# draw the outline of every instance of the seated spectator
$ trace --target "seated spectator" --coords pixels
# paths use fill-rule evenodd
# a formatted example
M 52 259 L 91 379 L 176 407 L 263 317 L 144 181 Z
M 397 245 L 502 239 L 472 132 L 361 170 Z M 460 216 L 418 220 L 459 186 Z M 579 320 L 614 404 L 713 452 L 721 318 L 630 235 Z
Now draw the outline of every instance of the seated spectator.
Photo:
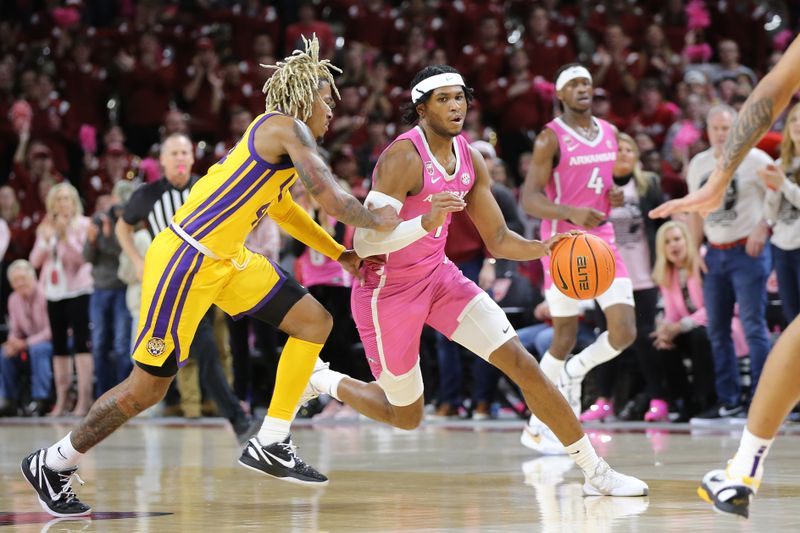
M 50 399 L 52 376 L 51 359 L 53 354 L 46 299 L 42 290 L 37 283 L 35 269 L 28 261 L 20 259 L 13 262 L 8 269 L 8 278 L 14 291 L 9 298 L 9 337 L 0 349 L 0 414 L 13 415 L 17 413 L 18 403 L 21 399 L 18 378 L 18 369 L 25 359 L 30 361 L 32 381 L 30 395 L 32 401 L 22 411 L 27 415 L 38 416 L 44 413 Z
M 92 265 L 84 260 L 83 255 L 90 219 L 84 216 L 77 190 L 67 182 L 52 187 L 47 196 L 47 215 L 37 228 L 37 239 L 29 259 L 34 267 L 41 269 L 40 283 L 47 301 L 47 309 L 51 327 L 53 346 L 53 366 L 56 389 L 56 403 L 50 416 L 63 416 L 68 409 L 67 401 L 73 373 L 67 332 L 72 329 L 72 346 L 78 378 L 78 399 L 73 411 L 75 416 L 85 416 L 93 402 L 93 361 L 89 347 L 89 296 L 93 288 Z
M 651 376 L 653 398 L 664 403 L 671 399 L 679 409 L 681 421 L 685 421 L 715 404 L 714 368 L 709 337 L 706 328 L 707 320 L 700 267 L 701 260 L 696 247 L 692 245 L 688 228 L 682 222 L 668 221 L 660 228 L 656 237 L 656 261 L 653 271 L 653 278 L 660 290 L 664 305 L 664 317 L 658 325 L 652 335 L 656 353 L 642 368 L 645 375 Z M 738 353 L 747 351 L 740 324 L 736 318 L 733 328 L 733 335 Z M 691 359 L 692 377 L 691 381 L 686 377 L 682 360 L 686 358 Z M 670 380 L 665 379 L 669 370 Z

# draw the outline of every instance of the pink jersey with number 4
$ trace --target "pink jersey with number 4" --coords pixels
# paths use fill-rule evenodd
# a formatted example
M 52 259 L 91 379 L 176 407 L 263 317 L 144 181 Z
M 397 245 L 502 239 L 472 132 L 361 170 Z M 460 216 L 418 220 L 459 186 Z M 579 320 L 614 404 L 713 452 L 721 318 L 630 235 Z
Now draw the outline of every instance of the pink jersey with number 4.
M 555 220 L 543 219 L 541 225 L 541 235 L 544 240 L 558 233 L 576 229 L 585 231 L 601 238 L 609 244 L 614 252 L 617 265 L 615 278 L 628 278 L 628 273 L 615 244 L 615 235 L 613 225 L 607 220 L 611 210 L 609 193 L 613 185 L 613 168 L 617 157 L 618 149 L 616 134 L 612 125 L 602 119 L 592 118 L 599 130 L 596 138 L 589 140 L 581 135 L 563 121 L 560 116 L 545 125 L 555 133 L 559 144 L 559 163 L 552 169 L 552 176 L 545 189 L 545 193 L 552 203 L 593 208 L 604 213 L 605 217 L 600 226 L 590 229 L 577 226 L 566 220 Z M 549 287 L 549 257 L 545 257 L 542 261 L 545 272 L 545 287 Z
M 431 152 L 421 127 L 417 126 L 396 138 L 395 142 L 407 140 L 412 142 L 422 161 L 422 188 L 419 193 L 407 196 L 400 212 L 401 219 L 408 220 L 430 212 L 432 195 L 442 192 L 451 192 L 463 199 L 471 189 L 476 179 L 468 141 L 460 134 L 453 139 L 453 149 L 456 160 L 455 170 L 452 174 L 448 174 Z M 387 254 L 386 261 L 382 272 L 388 281 L 405 280 L 414 279 L 428 274 L 445 261 L 445 245 L 447 238 L 449 225 L 452 215 L 448 214 L 445 222 L 441 227 L 403 249 Z M 380 180 L 380 176 L 373 176 L 373 182 Z
M 558 140 L 560 156 L 557 164 L 552 171 L 552 177 L 545 189 L 546 196 L 554 203 L 593 208 L 604 213 L 606 220 L 610 212 L 609 193 L 613 185 L 613 169 L 618 149 L 615 133 L 612 126 L 604 120 L 593 118 L 599 130 L 597 136 L 590 141 L 576 132 L 559 117 L 545 125 L 554 132 Z M 586 230 L 565 220 L 542 220 L 541 229 L 542 238 L 549 238 L 557 233 L 575 229 Z M 607 221 L 589 232 L 605 238 L 614 235 L 613 226 Z

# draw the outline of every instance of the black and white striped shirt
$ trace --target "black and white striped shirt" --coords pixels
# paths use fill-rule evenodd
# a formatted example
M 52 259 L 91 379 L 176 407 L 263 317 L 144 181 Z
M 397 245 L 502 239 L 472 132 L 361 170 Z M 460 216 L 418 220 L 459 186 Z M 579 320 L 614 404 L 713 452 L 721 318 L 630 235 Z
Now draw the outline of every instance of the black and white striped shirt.
M 184 203 L 188 197 L 191 188 L 201 177 L 193 175 L 186 186 L 182 189 L 175 188 L 163 177 L 157 181 L 142 186 L 135 191 L 126 205 L 122 219 L 130 225 L 135 226 L 141 222 L 145 222 L 152 239 L 160 232 L 169 226 L 174 214 Z

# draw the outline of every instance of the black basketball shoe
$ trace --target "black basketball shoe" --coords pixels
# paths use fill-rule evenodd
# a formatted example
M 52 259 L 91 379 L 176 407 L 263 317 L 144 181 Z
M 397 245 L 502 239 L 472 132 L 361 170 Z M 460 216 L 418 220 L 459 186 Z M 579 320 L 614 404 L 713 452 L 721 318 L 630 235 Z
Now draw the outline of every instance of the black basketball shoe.
M 277 442 L 264 446 L 259 440 L 257 436 L 250 439 L 244 449 L 238 462 L 243 466 L 260 472 L 284 481 L 299 484 L 319 486 L 325 486 L 328 482 L 328 478 L 300 459 L 296 454 L 296 448 L 291 441 L 291 435 L 289 435 L 281 442 Z
M 39 501 L 43 509 L 49 514 L 56 517 L 79 517 L 91 514 L 91 508 L 78 499 L 71 486 L 73 476 L 82 484 L 84 483 L 77 474 L 77 467 L 62 471 L 55 471 L 46 466 L 45 461 L 47 449 L 43 448 L 27 456 L 21 463 L 21 469 L 24 476 L 38 494 Z

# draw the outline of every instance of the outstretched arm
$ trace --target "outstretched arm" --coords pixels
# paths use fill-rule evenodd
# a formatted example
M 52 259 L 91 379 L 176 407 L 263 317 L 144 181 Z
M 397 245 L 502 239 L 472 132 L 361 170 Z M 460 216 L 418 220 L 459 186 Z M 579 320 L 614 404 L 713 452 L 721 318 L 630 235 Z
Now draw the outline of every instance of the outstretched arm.
M 521 261 L 537 259 L 549 254 L 551 246 L 561 239 L 563 234 L 545 242 L 526 239 L 517 233 L 510 230 L 507 225 L 498 204 L 491 191 L 491 180 L 483 156 L 475 149 L 470 146 L 476 178 L 472 189 L 467 197 L 467 212 L 478 230 L 488 251 L 495 257 Z
M 707 182 L 701 189 L 683 198 L 670 201 L 650 212 L 650 218 L 664 217 L 676 212 L 697 212 L 704 216 L 713 211 L 721 204 L 725 191 L 733 176 L 735 170 L 747 154 L 761 138 L 789 102 L 792 96 L 800 87 L 800 37 L 797 37 L 778 63 L 757 85 L 743 106 L 734 124 L 724 147 L 722 156 Z
M 255 134 L 255 147 L 259 155 L 273 161 L 286 153 L 290 157 L 301 180 L 308 191 L 330 215 L 349 225 L 384 230 L 391 230 L 401 221 L 393 210 L 368 210 L 359 201 L 340 186 L 327 165 L 318 152 L 316 143 L 308 127 L 300 121 L 289 117 L 275 117 L 260 126 Z

